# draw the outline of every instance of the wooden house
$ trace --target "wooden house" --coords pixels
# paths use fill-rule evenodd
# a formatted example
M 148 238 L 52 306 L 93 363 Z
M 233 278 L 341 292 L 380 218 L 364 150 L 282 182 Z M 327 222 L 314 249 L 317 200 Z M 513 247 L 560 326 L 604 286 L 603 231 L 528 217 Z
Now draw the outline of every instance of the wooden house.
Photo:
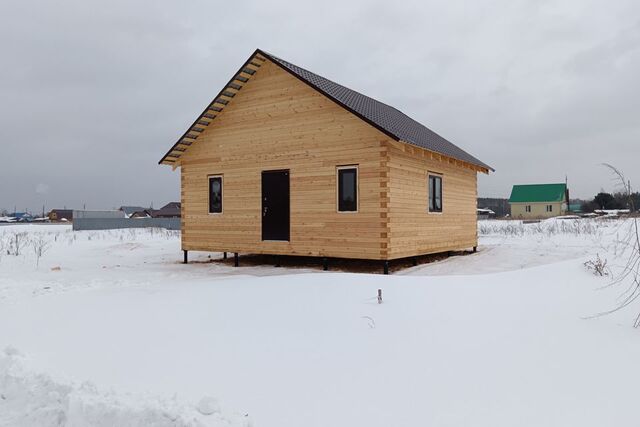
M 47 215 L 49 220 L 53 222 L 65 222 L 69 221 L 69 222 L 73 220 L 73 210 L 67 209 L 52 209 Z
M 181 170 L 182 247 L 186 263 L 189 250 L 234 252 L 237 266 L 239 253 L 311 256 L 328 258 L 347 258 L 380 260 L 388 272 L 388 260 L 477 247 L 476 212 L 477 172 L 489 173 L 490 167 L 429 129 L 394 108 L 345 87 L 258 49 L 251 56 L 159 162 Z
M 569 195 L 566 183 L 557 183 L 553 184 L 539 184 L 517 185 L 513 186 L 509 202 L 511 210 L 511 217 L 521 219 L 540 219 L 558 216 L 567 214 L 568 208 Z

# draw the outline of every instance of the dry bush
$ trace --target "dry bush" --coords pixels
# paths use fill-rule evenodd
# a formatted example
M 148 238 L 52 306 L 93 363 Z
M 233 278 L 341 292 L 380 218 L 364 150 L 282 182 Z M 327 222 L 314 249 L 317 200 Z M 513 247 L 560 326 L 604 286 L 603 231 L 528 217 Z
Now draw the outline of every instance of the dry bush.
M 5 240 L 5 233 L 3 232 L 1 236 L 0 234 L 0 262 L 5 252 L 6 243 Z
M 45 252 L 49 249 L 50 245 L 50 241 L 45 238 L 43 234 L 37 234 L 31 241 L 32 247 L 34 251 L 36 258 L 36 267 L 40 266 L 39 265 L 39 261 Z
M 478 234 L 484 236 L 496 235 L 508 237 L 537 236 L 542 236 L 549 237 L 559 235 L 590 236 L 597 235 L 601 233 L 603 226 L 603 222 L 591 219 L 566 219 L 562 220 L 542 221 L 538 223 L 525 224 L 521 221 L 517 220 L 497 221 L 480 221 L 478 225 Z
M 29 242 L 28 233 L 26 232 L 15 232 L 10 236 L 7 253 L 11 255 L 18 256 L 22 253 L 23 249 L 27 246 Z
M 607 261 L 605 258 L 604 260 L 599 257 L 599 254 L 597 254 L 595 259 L 586 261 L 584 265 L 586 268 L 594 273 L 594 275 L 603 276 L 610 276 L 610 270 L 607 266 Z

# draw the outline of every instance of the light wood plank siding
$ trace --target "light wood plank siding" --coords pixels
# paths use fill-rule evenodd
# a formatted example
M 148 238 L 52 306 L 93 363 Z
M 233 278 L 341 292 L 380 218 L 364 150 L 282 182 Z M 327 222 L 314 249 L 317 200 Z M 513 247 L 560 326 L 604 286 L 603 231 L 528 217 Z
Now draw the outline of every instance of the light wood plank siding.
M 469 167 L 465 167 L 458 162 L 411 145 L 395 141 L 389 143 L 389 214 L 390 242 L 389 259 L 401 258 L 416 255 L 463 249 L 477 246 L 477 172 Z M 428 190 L 427 177 L 429 171 L 443 174 L 443 206 L 442 213 L 428 213 Z
M 386 258 L 388 247 L 388 171 L 387 146 L 388 137 L 267 60 L 180 159 L 182 200 L 182 248 L 188 250 L 219 251 L 380 259 Z M 262 242 L 261 237 L 261 171 L 290 169 L 291 242 Z M 357 213 L 338 213 L 336 207 L 336 166 L 357 164 L 359 169 L 359 208 Z M 223 214 L 208 215 L 208 175 L 224 175 Z

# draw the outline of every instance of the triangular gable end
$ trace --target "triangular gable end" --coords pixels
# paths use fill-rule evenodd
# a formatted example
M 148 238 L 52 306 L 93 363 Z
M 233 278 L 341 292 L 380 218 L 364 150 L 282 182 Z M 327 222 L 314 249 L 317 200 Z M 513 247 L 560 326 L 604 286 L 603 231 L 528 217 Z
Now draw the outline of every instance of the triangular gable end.
M 217 95 L 182 136 L 178 140 L 159 162 L 159 164 L 171 165 L 175 168 L 180 157 L 192 144 L 196 142 L 201 133 L 210 125 L 211 125 L 216 117 L 222 113 L 224 109 L 241 89 L 259 69 L 266 59 L 257 49 L 245 62 Z
M 177 167 L 179 158 L 198 137 L 226 107 L 235 95 L 259 69 L 263 62 L 268 60 L 370 125 L 397 141 L 414 145 L 427 150 L 474 166 L 480 171 L 487 173 L 492 168 L 414 120 L 394 108 L 331 81 L 258 49 L 256 50 L 185 133 L 158 163 Z

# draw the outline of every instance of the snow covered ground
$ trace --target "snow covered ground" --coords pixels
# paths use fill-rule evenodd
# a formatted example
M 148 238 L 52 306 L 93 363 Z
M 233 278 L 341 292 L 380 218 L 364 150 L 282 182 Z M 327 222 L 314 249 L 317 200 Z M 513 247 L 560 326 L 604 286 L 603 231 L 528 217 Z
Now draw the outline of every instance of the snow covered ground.
M 623 241 L 628 223 L 612 220 L 554 220 L 525 225 L 516 221 L 481 221 L 479 253 L 406 269 L 390 276 L 265 267 L 235 267 L 206 261 L 221 254 L 192 254 L 193 264 L 182 265 L 177 232 L 130 230 L 74 232 L 66 225 L 13 225 L 0 227 L 0 394 L 0 425 L 155 425 L 287 427 L 354 426 L 568 426 L 637 426 L 635 389 L 640 382 L 640 331 L 631 327 L 638 306 L 603 317 L 587 318 L 614 307 L 623 288 L 606 286 L 611 279 L 596 276 L 582 265 L 599 254 L 616 274 L 624 264 Z M 38 263 L 35 243 L 23 246 L 20 256 L 13 255 L 15 234 L 23 232 L 29 241 L 49 243 Z M 378 288 L 383 290 L 384 304 L 377 304 L 375 296 Z

